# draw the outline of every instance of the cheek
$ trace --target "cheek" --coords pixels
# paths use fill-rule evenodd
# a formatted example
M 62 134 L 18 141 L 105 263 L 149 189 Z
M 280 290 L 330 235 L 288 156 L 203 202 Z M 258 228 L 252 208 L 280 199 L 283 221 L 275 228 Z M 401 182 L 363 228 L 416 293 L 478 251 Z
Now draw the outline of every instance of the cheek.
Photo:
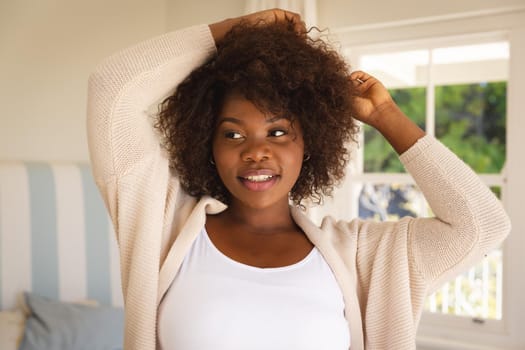
M 221 147 L 221 144 L 214 139 L 212 143 L 212 155 L 215 162 L 216 163 L 220 162 L 221 160 L 221 158 L 224 154 L 225 153 L 223 147 Z
M 300 172 L 302 166 L 304 154 L 304 151 L 302 145 L 297 145 L 297 146 L 292 152 L 288 152 L 286 156 L 286 160 L 284 160 L 284 163 L 289 165 L 291 171 L 293 167 L 293 171 L 297 173 L 297 176 Z
M 225 147 L 221 147 L 220 144 L 213 144 L 212 151 L 214 161 L 216 170 L 223 183 L 225 179 L 229 178 L 228 174 L 234 169 L 235 156 L 232 154 L 231 150 Z
M 229 151 L 227 147 L 221 147 L 221 145 L 219 144 L 215 144 L 212 149 L 212 153 L 217 164 L 218 163 L 226 163 L 230 161 L 231 157 L 231 151 Z

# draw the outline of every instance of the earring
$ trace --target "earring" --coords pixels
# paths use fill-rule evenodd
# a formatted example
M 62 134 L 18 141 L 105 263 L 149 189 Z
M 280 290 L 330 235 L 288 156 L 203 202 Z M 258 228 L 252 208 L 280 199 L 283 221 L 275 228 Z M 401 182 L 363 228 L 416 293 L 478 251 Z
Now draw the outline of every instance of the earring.
M 309 153 L 305 153 L 303 158 L 303 162 L 305 162 L 309 160 L 310 159 L 310 155 Z
M 216 164 L 212 156 L 210 156 L 209 161 L 210 164 L 214 166 L 216 165 Z

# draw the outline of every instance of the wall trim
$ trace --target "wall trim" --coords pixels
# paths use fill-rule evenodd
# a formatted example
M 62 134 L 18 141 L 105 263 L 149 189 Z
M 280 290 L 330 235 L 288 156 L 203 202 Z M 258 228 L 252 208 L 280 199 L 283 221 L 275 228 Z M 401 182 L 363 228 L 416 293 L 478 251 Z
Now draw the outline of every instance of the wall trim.
M 425 24 L 437 23 L 450 21 L 454 21 L 484 17 L 491 17 L 496 15 L 501 16 L 499 15 L 515 14 L 518 12 L 525 12 L 525 4 L 523 5 L 510 6 L 506 7 L 454 13 L 444 15 L 421 17 L 396 21 L 382 22 L 351 26 L 340 27 L 332 30 L 335 34 L 351 32 L 356 32 L 381 29 L 387 29 L 399 27 L 404 27 Z

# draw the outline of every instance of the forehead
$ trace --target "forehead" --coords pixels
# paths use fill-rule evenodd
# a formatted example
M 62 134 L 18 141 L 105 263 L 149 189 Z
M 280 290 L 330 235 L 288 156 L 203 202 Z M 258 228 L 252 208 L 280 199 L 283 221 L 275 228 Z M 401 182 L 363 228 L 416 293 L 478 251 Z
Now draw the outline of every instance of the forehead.
M 234 92 L 226 95 L 223 101 L 217 120 L 217 122 L 228 121 L 234 121 L 231 119 L 248 120 L 258 119 L 265 122 L 273 122 L 281 120 L 285 122 L 287 121 L 291 122 L 293 119 L 282 113 L 278 114 L 265 110 L 255 103 L 251 101 L 238 92 Z

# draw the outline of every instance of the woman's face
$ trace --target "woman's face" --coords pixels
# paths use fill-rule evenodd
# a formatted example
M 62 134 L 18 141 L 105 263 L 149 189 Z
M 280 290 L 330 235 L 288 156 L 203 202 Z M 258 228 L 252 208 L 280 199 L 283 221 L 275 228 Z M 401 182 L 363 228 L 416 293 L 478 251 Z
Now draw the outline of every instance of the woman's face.
M 230 193 L 232 204 L 240 204 L 251 208 L 264 209 L 276 204 L 288 203 L 288 195 L 298 178 L 302 165 L 304 150 L 304 143 L 301 129 L 297 122 L 292 123 L 287 119 L 266 114 L 258 110 L 255 105 L 239 94 L 231 94 L 226 97 L 221 111 L 218 117 L 213 140 L 213 155 L 218 173 L 223 183 Z

